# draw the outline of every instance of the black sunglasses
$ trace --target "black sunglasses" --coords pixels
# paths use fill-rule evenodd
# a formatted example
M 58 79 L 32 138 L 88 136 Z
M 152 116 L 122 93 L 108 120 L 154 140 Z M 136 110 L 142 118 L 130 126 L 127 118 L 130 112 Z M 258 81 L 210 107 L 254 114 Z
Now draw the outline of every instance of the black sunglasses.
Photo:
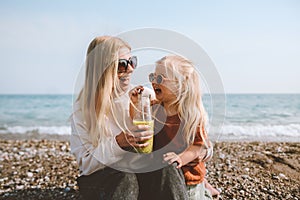
M 133 56 L 128 59 L 129 60 L 123 59 L 119 59 L 118 66 L 118 73 L 122 73 L 127 72 L 128 67 L 129 63 L 134 70 L 137 66 L 137 57 L 135 56 Z

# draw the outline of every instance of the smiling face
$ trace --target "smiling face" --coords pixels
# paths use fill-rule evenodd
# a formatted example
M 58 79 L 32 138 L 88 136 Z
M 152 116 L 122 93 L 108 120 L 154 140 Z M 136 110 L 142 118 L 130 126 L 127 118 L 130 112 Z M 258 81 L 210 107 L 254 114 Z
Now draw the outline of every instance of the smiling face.
M 133 71 L 133 67 L 129 64 L 128 63 L 128 67 L 126 71 L 127 72 L 118 72 L 119 84 L 120 88 L 123 92 L 128 90 L 130 85 L 131 76 Z M 129 60 L 129 59 L 131 56 L 130 50 L 127 48 L 121 48 L 119 51 L 119 59 L 122 59 Z
M 166 67 L 161 65 L 157 65 L 155 69 L 154 77 L 154 81 L 152 82 L 152 86 L 154 90 L 156 95 L 156 99 L 160 101 L 165 105 L 169 105 L 175 101 L 177 97 L 176 94 L 177 89 L 176 84 L 177 81 L 176 81 L 172 75 L 172 70 Z M 163 80 L 160 85 L 157 82 L 157 78 L 160 74 L 163 78 Z

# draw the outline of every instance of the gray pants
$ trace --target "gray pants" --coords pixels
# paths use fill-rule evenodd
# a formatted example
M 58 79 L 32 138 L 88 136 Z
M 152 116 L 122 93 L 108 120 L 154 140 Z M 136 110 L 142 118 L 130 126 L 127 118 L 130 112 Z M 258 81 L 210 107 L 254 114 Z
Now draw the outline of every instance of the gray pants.
M 205 188 L 204 183 L 203 181 L 202 183 L 195 185 L 187 186 L 188 196 L 189 196 L 189 200 L 211 200 L 213 199 L 209 191 Z
M 171 165 L 165 167 L 162 169 L 152 172 L 137 174 L 139 185 L 139 200 L 148 200 L 156 199 L 161 200 L 159 199 L 168 200 L 183 200 L 188 199 L 187 188 L 186 190 L 185 180 L 181 169 L 177 169 L 175 166 Z
M 136 174 L 123 172 L 107 167 L 92 174 L 87 176 L 82 176 L 77 179 L 80 193 L 84 199 L 91 200 L 89 199 L 106 200 L 150 200 L 156 199 L 173 200 L 183 200 L 188 199 L 187 189 L 186 189 L 184 177 L 181 169 L 178 169 L 174 166 L 170 165 L 156 171 L 145 173 L 138 173 Z
M 111 200 L 109 199 L 116 200 L 134 200 L 138 199 L 138 184 L 137 179 L 135 174 L 131 173 L 126 173 L 107 167 L 103 169 L 93 173 L 94 174 L 79 177 L 77 180 L 79 186 L 79 190 L 82 197 L 87 200 Z

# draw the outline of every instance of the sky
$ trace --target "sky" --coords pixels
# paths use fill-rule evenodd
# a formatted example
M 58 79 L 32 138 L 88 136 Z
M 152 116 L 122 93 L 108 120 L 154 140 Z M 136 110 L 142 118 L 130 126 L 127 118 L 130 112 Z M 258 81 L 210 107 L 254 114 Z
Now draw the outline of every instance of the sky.
M 300 2 L 296 0 L 276 0 L 272 1 L 256 0 L 235 1 L 231 0 L 223 1 L 188 1 L 184 2 L 166 1 L 107 1 L 35 0 L 18 1 L 14 0 L 2 0 L 0 6 L 0 94 L 69 94 L 73 92 L 76 78 L 83 64 L 88 44 L 94 37 L 102 35 L 114 35 L 131 30 L 149 27 L 169 30 L 177 32 L 191 39 L 201 46 L 212 60 L 221 78 L 226 93 L 300 93 Z

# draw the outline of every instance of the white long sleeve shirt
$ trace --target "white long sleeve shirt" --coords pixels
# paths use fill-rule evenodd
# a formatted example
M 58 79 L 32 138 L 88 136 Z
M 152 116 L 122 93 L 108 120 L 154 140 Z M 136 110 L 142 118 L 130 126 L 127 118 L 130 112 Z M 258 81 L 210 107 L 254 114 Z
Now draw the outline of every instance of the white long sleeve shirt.
M 71 129 L 72 131 L 70 139 L 71 152 L 76 158 L 79 168 L 81 175 L 88 175 L 109 165 L 114 164 L 121 160 L 126 152 L 117 144 L 116 137 L 119 134 L 128 127 L 132 126 L 132 122 L 129 115 L 129 105 L 130 99 L 128 93 L 126 93 L 119 98 L 114 100 L 114 102 L 117 108 L 115 112 L 115 119 L 110 113 L 107 117 L 107 126 L 111 131 L 111 136 L 107 137 L 102 137 L 100 141 L 96 147 L 93 146 L 91 138 L 86 126 L 84 122 L 83 115 L 79 102 L 75 102 L 73 109 L 73 114 L 71 117 Z M 116 121 L 126 123 L 117 123 Z M 149 89 L 145 91 L 151 92 Z

